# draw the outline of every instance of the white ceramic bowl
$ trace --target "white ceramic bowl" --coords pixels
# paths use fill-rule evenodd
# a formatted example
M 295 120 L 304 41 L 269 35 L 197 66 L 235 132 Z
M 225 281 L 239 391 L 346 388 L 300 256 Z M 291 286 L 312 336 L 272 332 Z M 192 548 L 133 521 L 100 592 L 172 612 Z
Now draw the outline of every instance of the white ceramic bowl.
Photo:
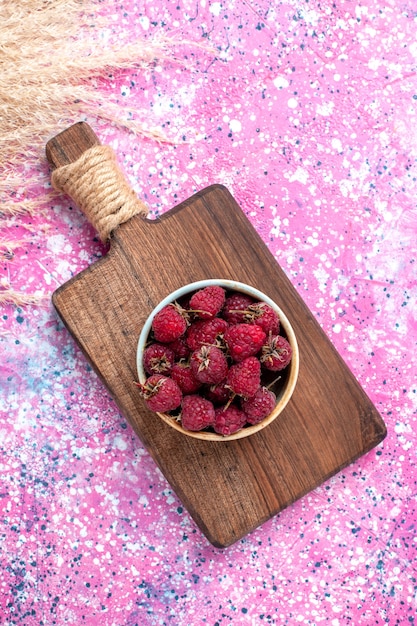
M 237 291 L 248 295 L 259 301 L 265 302 L 275 310 L 280 320 L 280 334 L 286 337 L 290 344 L 293 352 L 290 364 L 280 374 L 281 378 L 271 389 L 277 394 L 277 402 L 273 411 L 258 424 L 246 426 L 239 431 L 231 435 L 225 436 L 209 431 L 191 431 L 184 429 L 178 421 L 168 414 L 158 413 L 161 419 L 171 427 L 183 434 L 200 440 L 224 442 L 249 436 L 268 426 L 282 412 L 292 396 L 297 381 L 299 366 L 299 352 L 296 337 L 288 319 L 280 307 L 264 293 L 249 285 L 231 280 L 221 279 L 209 279 L 188 284 L 170 294 L 157 305 L 147 319 L 140 334 L 137 349 L 137 368 L 139 381 L 143 384 L 147 377 L 143 365 L 143 353 L 146 346 L 151 329 L 154 316 L 165 306 L 195 291 L 211 285 L 218 285 L 229 291 Z

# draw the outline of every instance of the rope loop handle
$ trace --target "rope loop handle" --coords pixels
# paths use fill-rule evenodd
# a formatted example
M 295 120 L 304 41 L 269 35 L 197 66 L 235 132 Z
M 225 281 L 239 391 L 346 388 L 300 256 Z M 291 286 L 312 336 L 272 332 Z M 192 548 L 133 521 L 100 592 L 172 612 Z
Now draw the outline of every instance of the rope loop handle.
M 127 181 L 117 162 L 116 156 L 111 146 L 101 145 L 95 145 L 87 150 L 75 161 L 57 168 L 52 173 L 52 185 L 56 190 L 66 192 L 82 210 L 90 222 L 94 226 L 103 242 L 107 241 L 110 237 L 112 232 L 121 224 L 127 221 L 132 217 L 139 214 L 145 217 L 148 213 L 148 208 L 138 197 Z

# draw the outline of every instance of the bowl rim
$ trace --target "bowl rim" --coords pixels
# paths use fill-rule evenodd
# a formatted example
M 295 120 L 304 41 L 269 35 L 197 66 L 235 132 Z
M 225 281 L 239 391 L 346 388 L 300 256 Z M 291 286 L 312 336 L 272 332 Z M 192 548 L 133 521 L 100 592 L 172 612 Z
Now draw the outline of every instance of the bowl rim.
M 139 382 L 143 383 L 147 377 L 142 364 L 142 355 L 145 348 L 148 336 L 151 330 L 154 316 L 165 306 L 187 294 L 202 288 L 213 285 L 218 285 L 228 290 L 243 292 L 270 305 L 278 313 L 281 325 L 293 350 L 290 366 L 290 373 L 283 393 L 272 412 L 258 424 L 248 426 L 231 435 L 223 435 L 206 431 L 189 431 L 183 428 L 177 420 L 167 414 L 158 412 L 157 414 L 167 424 L 179 432 L 195 439 L 207 441 L 218 441 L 225 442 L 247 437 L 263 429 L 276 419 L 288 403 L 295 389 L 299 371 L 299 351 L 296 336 L 289 320 L 281 307 L 266 294 L 258 289 L 246 283 L 234 280 L 221 278 L 211 278 L 187 284 L 170 293 L 158 303 L 147 317 L 139 336 L 136 354 L 136 364 Z

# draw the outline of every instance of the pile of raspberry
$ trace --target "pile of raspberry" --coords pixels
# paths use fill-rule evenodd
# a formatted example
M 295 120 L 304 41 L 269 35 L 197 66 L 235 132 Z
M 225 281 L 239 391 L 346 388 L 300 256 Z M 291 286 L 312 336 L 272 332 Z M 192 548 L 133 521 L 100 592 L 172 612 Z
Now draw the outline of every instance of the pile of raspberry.
M 286 338 L 280 334 L 280 321 L 277 314 L 268 304 L 237 291 L 230 291 L 216 285 L 211 285 L 193 292 L 188 298 L 167 305 L 154 316 L 151 333 L 143 355 L 143 367 L 148 377 L 143 384 L 136 383 L 145 402 L 152 411 L 171 414 L 188 431 L 210 430 L 225 436 L 230 435 L 249 425 L 257 424 L 270 414 L 276 403 L 276 396 L 267 383 L 272 378 L 277 381 L 276 372 L 280 372 L 288 366 L 292 357 L 292 348 Z

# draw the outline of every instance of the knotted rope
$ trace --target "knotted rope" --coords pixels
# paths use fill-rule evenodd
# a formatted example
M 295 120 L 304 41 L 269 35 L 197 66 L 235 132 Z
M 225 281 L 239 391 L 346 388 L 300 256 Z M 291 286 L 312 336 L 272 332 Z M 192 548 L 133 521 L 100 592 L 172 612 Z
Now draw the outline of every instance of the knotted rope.
M 92 147 L 83 153 L 75 162 L 59 167 L 52 172 L 52 184 L 54 188 L 69 195 L 82 210 L 90 222 L 94 226 L 103 242 L 109 239 L 112 232 L 121 224 L 138 214 L 146 216 L 148 212 L 148 208 L 138 197 L 127 181 L 117 162 L 115 154 L 111 147 L 103 145 L 98 145 Z

